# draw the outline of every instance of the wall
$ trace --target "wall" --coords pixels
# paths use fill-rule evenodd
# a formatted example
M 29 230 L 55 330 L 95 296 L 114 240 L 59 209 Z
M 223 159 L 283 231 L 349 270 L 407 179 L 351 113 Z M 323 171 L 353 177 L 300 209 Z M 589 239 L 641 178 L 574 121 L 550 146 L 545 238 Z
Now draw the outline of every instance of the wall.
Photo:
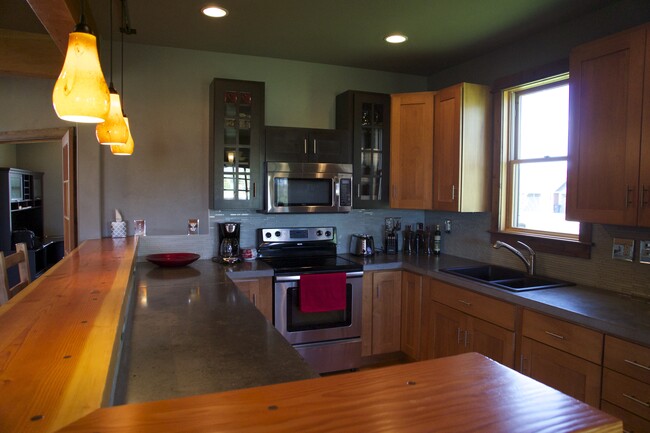
M 381 92 L 394 92 L 425 89 L 426 78 L 300 62 L 136 45 L 128 45 L 125 54 L 125 109 L 131 122 L 136 148 L 133 157 L 114 157 L 102 148 L 103 234 L 108 235 L 108 223 L 113 217 L 113 209 L 120 208 L 126 220 L 147 219 L 147 233 L 162 235 L 185 234 L 188 217 L 202 220 L 201 233 L 208 233 L 208 178 L 209 86 L 214 77 L 259 81 L 265 82 L 265 100 L 266 124 L 322 128 L 333 128 L 335 123 L 335 95 L 349 89 L 357 89 Z
M 16 167 L 16 144 L 8 144 L 0 144 L 0 167 Z

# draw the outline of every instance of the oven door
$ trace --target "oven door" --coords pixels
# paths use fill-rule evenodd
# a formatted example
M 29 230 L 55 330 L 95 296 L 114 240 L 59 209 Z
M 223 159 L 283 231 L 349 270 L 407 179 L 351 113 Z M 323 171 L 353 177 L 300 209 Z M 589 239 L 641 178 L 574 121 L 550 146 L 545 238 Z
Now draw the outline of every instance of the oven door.
M 307 313 L 300 310 L 298 297 L 300 276 L 281 276 L 275 277 L 274 292 L 274 316 L 275 326 L 286 339 L 292 344 L 297 344 L 354 338 L 360 337 L 361 333 L 362 272 L 351 272 L 347 274 L 346 287 L 347 298 L 346 309 L 325 312 Z

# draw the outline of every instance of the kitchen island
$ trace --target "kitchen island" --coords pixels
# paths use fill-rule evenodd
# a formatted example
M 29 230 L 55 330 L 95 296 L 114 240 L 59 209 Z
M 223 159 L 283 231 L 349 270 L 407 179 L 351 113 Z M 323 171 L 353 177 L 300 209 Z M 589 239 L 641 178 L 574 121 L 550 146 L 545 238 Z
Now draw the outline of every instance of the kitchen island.
M 103 239 L 86 242 L 0 309 L 0 432 L 86 431 L 91 432 L 126 431 L 330 431 L 429 431 L 433 428 L 439 431 L 538 431 L 542 428 L 556 432 L 621 432 L 621 425 L 616 419 L 480 356 L 472 354 L 361 372 L 230 391 L 111 407 L 116 368 L 130 299 L 144 303 L 143 297 L 134 297 L 133 280 L 137 242 L 132 239 Z M 146 286 L 146 303 L 155 300 L 154 290 L 170 291 L 175 306 L 179 302 L 189 307 L 199 294 L 219 304 L 230 303 L 243 314 L 247 310 L 262 318 L 252 305 L 243 301 L 225 276 L 214 275 L 215 265 L 206 261 L 183 269 L 203 283 L 212 280 L 215 290 L 192 291 L 192 285 L 177 284 L 160 275 L 162 289 Z M 217 321 L 223 332 L 232 332 L 242 338 L 227 320 Z M 148 268 L 146 284 L 158 278 L 154 268 Z M 274 336 L 271 325 L 265 322 L 269 335 Z M 253 329 L 263 322 L 253 319 Z M 189 328 L 189 332 L 198 332 L 201 328 Z

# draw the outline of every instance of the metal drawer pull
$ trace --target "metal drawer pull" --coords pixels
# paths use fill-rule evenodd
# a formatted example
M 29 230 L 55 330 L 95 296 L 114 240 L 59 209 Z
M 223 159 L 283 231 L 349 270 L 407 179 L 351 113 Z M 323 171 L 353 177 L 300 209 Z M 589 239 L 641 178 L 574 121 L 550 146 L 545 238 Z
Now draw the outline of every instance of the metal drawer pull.
M 627 398 L 647 408 L 650 408 L 650 403 L 646 402 L 645 402 L 625 393 L 622 394 L 622 395 Z
M 548 331 L 545 331 L 545 333 L 553 337 L 561 340 L 565 340 L 565 337 L 561 335 Z
M 650 371 L 650 367 L 646 366 L 632 360 L 625 359 L 624 362 L 625 362 L 634 366 L 637 367 L 641 368 L 645 370 Z
M 256 301 L 256 295 L 254 292 L 252 295 L 252 302 L 254 306 L 257 306 Z
M 457 328 L 457 344 L 460 345 L 461 337 L 461 328 Z
M 307 138 L 305 138 L 304 141 L 304 153 L 306 154 L 308 153 L 307 146 Z
M 458 302 L 463 304 L 467 306 L 471 306 L 472 304 L 469 302 L 462 300 L 458 300 Z

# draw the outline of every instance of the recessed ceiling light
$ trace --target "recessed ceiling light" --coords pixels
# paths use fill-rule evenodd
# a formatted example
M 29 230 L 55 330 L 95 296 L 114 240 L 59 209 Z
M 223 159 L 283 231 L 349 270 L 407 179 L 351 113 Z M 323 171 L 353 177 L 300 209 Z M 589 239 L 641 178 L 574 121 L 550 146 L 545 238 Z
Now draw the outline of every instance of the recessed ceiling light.
M 217 18 L 226 16 L 228 14 L 227 10 L 221 7 L 213 5 L 209 6 L 207 6 L 202 9 L 202 13 L 207 16 L 210 17 Z
M 385 41 L 389 43 L 396 44 L 402 43 L 409 39 L 405 36 L 401 34 L 393 34 L 385 37 Z

